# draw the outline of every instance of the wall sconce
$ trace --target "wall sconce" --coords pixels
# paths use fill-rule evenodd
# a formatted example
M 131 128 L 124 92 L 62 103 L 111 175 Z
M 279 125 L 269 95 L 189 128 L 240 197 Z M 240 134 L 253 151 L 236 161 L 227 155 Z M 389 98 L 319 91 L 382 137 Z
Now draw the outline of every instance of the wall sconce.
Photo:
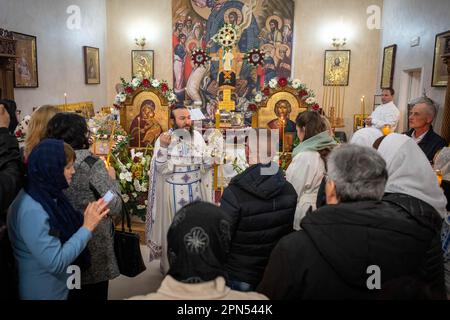
M 340 49 L 340 48 L 345 46 L 347 43 L 347 39 L 345 38 L 333 38 L 332 41 L 332 46 L 336 48 L 336 49 Z
M 142 50 L 143 50 L 146 44 L 146 38 L 144 37 L 140 37 L 142 38 L 135 38 L 134 41 L 135 39 L 135 44 L 138 46 L 140 46 Z

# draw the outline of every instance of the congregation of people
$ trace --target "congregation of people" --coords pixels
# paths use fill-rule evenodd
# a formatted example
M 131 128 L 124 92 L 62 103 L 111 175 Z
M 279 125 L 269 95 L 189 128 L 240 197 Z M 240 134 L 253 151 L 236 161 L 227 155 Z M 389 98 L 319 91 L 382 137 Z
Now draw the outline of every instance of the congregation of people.
M 129 298 L 134 300 L 187 299 L 278 300 L 340 299 L 450 299 L 450 217 L 450 149 L 447 142 L 434 131 L 432 125 L 437 113 L 435 102 L 425 96 L 414 100 L 409 117 L 410 131 L 396 134 L 400 113 L 393 103 L 394 90 L 383 90 L 383 102 L 366 121 L 366 127 L 356 132 L 348 144 L 337 143 L 327 119 L 317 111 L 305 111 L 296 118 L 296 131 L 300 142 L 293 152 L 293 159 L 285 173 L 271 157 L 274 145 L 266 129 L 256 129 L 257 145 L 246 144 L 247 169 L 233 178 L 223 192 L 218 207 L 205 195 L 211 186 L 204 178 L 211 166 L 202 162 L 178 164 L 170 160 L 171 153 L 187 151 L 177 145 L 170 132 L 163 133 L 157 140 L 150 173 L 165 184 L 150 190 L 156 202 L 149 203 L 150 234 L 147 240 L 154 259 L 159 258 L 165 277 L 158 291 Z M 123 204 L 115 171 L 90 151 L 89 131 L 85 119 L 77 114 L 60 112 L 53 106 L 43 106 L 33 113 L 24 147 L 20 148 L 13 134 L 17 122 L 15 102 L 1 100 L 0 109 L 0 299 L 53 300 L 108 299 L 109 282 L 120 275 L 114 244 L 114 217 L 120 215 Z M 185 106 L 171 110 L 172 127 L 200 136 L 192 128 L 189 111 Z M 67 268 L 74 264 L 81 269 L 81 289 L 69 290 Z M 109 204 L 102 198 L 111 190 L 116 196 Z M 205 143 L 201 137 L 192 143 L 202 149 Z M 440 186 L 434 170 L 440 170 L 443 182 Z M 390 134 L 383 134 L 381 128 L 390 125 Z M 275 170 L 270 174 L 265 173 L 269 167 Z

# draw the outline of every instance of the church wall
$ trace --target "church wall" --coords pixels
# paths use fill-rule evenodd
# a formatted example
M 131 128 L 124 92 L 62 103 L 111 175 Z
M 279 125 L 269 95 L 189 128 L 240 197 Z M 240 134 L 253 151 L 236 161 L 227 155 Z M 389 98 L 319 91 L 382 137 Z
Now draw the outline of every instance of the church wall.
M 422 86 L 429 97 L 438 102 L 440 106 L 438 116 L 435 123 L 435 130 L 440 133 L 443 110 L 443 106 L 445 99 L 445 87 L 431 87 L 435 39 L 436 34 L 450 30 L 450 1 L 446 0 L 431 0 L 427 1 L 419 0 L 384 0 L 382 42 L 380 57 L 382 57 L 382 48 L 393 44 L 397 44 L 397 56 L 395 69 L 394 88 L 398 93 L 396 100 L 397 102 L 402 91 L 406 85 L 402 85 L 402 77 L 407 70 L 422 69 Z M 403 127 L 406 131 L 407 125 L 407 102 L 405 101 L 398 106 L 402 112 Z M 420 37 L 420 45 L 415 47 L 410 47 L 410 40 L 415 37 Z M 381 76 L 381 66 L 382 60 L 380 60 L 379 70 L 377 86 L 379 87 Z
M 39 87 L 34 89 L 15 89 L 15 98 L 23 114 L 30 114 L 33 107 L 45 104 L 64 104 L 64 93 L 68 94 L 68 103 L 72 103 L 84 101 L 93 101 L 97 109 L 109 102 L 106 100 L 107 70 L 105 61 L 106 47 L 106 0 L 74 0 L 66 1 L 44 0 L 0 0 L 0 27 L 13 31 L 37 36 L 37 51 Z M 92 46 L 100 49 L 100 63 L 101 85 L 85 85 L 83 46 Z M 72 15 L 65 12 L 70 5 L 78 5 L 81 10 L 81 30 L 70 30 L 67 26 L 67 20 Z
M 368 16 L 366 12 L 367 7 L 374 4 L 381 6 L 383 0 L 345 0 L 341 1 L 325 0 L 297 0 L 295 4 L 295 37 L 294 41 L 295 51 L 293 76 L 299 78 L 317 93 L 318 101 L 322 103 L 323 86 L 324 50 L 333 49 L 331 45 L 331 37 L 326 38 L 327 31 L 342 19 L 347 24 L 351 34 L 347 45 L 344 49 L 351 49 L 350 83 L 346 90 L 344 113 L 346 128 L 338 130 L 346 131 L 348 138 L 352 132 L 354 113 L 360 112 L 360 99 L 363 94 L 367 97 L 366 106 L 373 103 L 373 95 L 375 95 L 380 45 L 380 30 L 368 30 L 366 23 Z M 108 99 L 112 102 L 116 93 L 114 88 L 122 76 L 129 80 L 131 76 L 131 50 L 139 49 L 134 43 L 133 39 L 142 35 L 148 38 L 146 49 L 155 50 L 155 77 L 173 82 L 173 74 L 171 41 L 172 31 L 172 16 L 171 1 L 143 0 L 133 0 L 125 2 L 121 0 L 109 0 L 107 4 L 108 20 L 108 52 L 115 52 L 108 59 Z
M 366 112 L 372 107 L 374 94 L 377 87 L 377 76 L 379 61 L 380 39 L 380 30 L 369 30 L 366 23 L 369 16 L 366 9 L 373 4 L 382 7 L 382 0 L 344 0 L 340 1 L 326 0 L 297 0 L 295 4 L 295 29 L 294 44 L 295 48 L 294 57 L 294 76 L 300 79 L 316 92 L 319 103 L 322 105 L 323 93 L 324 55 L 326 50 L 333 49 L 331 42 L 333 31 L 338 30 L 341 20 L 345 29 L 342 33 L 348 37 L 348 44 L 341 49 L 351 50 L 351 57 L 349 81 L 349 85 L 345 90 L 344 119 L 346 127 L 337 129 L 337 131 L 345 131 L 349 139 L 353 131 L 353 114 L 361 113 L 360 100 L 363 94 L 366 98 Z
M 172 33 L 171 26 L 172 20 L 171 1 L 167 0 L 107 0 L 107 6 L 108 50 L 109 54 L 108 59 L 108 88 L 107 95 L 109 104 L 113 104 L 116 93 L 115 87 L 120 81 L 121 76 L 127 80 L 131 80 L 131 50 L 141 50 L 134 42 L 134 38 L 139 38 L 144 36 L 148 41 L 144 49 L 149 50 L 154 50 L 154 77 L 163 80 L 167 80 L 171 86 L 173 82 L 172 49 Z

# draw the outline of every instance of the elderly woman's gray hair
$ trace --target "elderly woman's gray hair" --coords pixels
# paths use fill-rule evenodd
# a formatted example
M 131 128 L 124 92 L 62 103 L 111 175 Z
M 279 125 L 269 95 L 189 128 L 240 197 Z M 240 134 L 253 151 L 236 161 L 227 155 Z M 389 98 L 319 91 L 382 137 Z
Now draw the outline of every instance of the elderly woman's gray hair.
M 419 104 L 425 104 L 427 108 L 426 109 L 429 115 L 431 115 L 433 119 L 434 120 L 436 116 L 438 108 L 436 102 L 435 102 L 431 99 L 425 96 L 423 96 L 412 100 L 409 104 L 414 107 L 415 106 Z
M 388 173 L 386 167 L 386 163 L 382 157 L 372 148 L 355 145 L 347 144 L 334 149 L 330 155 L 328 161 L 328 176 L 335 184 L 337 197 L 340 202 L 381 200 L 383 196 L 388 177 Z

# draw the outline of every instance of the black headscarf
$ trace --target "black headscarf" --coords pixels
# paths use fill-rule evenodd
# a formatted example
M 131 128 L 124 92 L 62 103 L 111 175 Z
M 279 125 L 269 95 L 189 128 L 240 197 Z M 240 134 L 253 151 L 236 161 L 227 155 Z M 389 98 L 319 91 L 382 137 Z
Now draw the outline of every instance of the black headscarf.
M 64 169 L 66 165 L 66 159 L 64 151 L 64 142 L 61 140 L 49 139 L 45 139 L 33 149 L 29 157 L 28 166 L 28 173 L 25 190 L 33 199 L 39 203 L 47 213 L 49 217 L 50 230 L 49 234 L 60 239 L 62 244 L 69 240 L 74 233 L 83 225 L 83 217 L 81 213 L 75 210 L 63 192 L 69 186 L 64 175 Z M 90 266 L 90 254 L 86 248 L 75 262 L 80 268 L 84 270 Z
M 198 283 L 211 281 L 220 276 L 226 277 L 224 265 L 229 251 L 231 239 L 230 226 L 230 221 L 228 215 L 221 209 L 213 204 L 202 202 L 195 202 L 184 207 L 176 214 L 168 232 L 168 256 L 170 267 L 168 274 L 178 281 L 189 283 Z
M 17 116 L 16 113 L 17 107 L 15 101 L 11 100 L 2 100 L 4 99 L 0 100 L 0 104 L 3 104 L 8 113 L 10 117 L 10 124 L 8 129 L 11 134 L 14 134 L 16 128 L 18 124 Z

